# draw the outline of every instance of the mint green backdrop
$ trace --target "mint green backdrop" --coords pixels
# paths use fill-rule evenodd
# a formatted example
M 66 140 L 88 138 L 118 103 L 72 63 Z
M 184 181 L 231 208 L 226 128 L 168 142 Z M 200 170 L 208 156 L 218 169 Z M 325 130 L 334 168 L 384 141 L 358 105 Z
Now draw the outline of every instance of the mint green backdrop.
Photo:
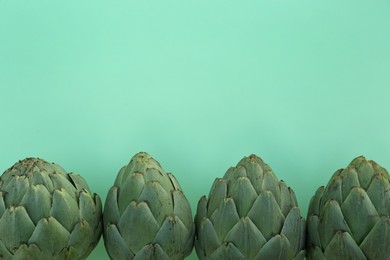
M 326 183 L 335 170 L 346 166 L 356 156 L 363 155 L 390 169 L 390 1 L 304 1 L 184 1 L 0 0 L 0 166 L 1 172 L 25 157 L 39 157 L 60 164 L 67 170 L 82 174 L 92 189 L 104 199 L 118 171 L 136 152 L 146 151 L 158 160 L 166 170 L 174 173 L 181 184 L 195 212 L 198 199 L 208 193 L 214 179 L 221 176 L 244 156 L 254 153 L 262 157 L 282 180 L 294 189 L 304 216 L 310 199 L 317 187 Z M 102 241 L 88 259 L 108 259 Z M 196 259 L 194 252 L 189 259 Z

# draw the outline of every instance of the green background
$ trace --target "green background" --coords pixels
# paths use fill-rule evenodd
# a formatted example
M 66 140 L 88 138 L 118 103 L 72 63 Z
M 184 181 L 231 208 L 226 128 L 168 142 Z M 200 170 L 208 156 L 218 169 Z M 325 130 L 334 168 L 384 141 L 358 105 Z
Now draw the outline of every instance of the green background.
M 335 170 L 346 166 L 356 156 L 363 155 L 390 169 L 390 1 L 307 1 L 184 1 L 0 0 L 0 167 L 3 171 L 24 157 L 39 157 L 60 164 L 67 170 L 82 174 L 92 189 L 104 199 L 119 169 L 137 152 L 146 151 L 156 158 L 166 170 L 175 174 L 195 211 L 198 198 L 208 193 L 214 178 L 223 176 L 228 167 L 235 165 L 242 157 L 254 153 L 262 157 L 282 180 L 294 189 L 304 216 L 311 197 L 319 186 L 326 183 Z M 88 259 L 108 259 L 102 241 Z

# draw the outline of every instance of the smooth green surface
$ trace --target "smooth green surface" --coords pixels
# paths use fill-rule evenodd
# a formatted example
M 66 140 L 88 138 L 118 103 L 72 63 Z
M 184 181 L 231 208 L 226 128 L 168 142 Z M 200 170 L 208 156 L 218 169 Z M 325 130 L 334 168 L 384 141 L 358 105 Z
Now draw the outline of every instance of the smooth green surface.
M 364 155 L 389 169 L 390 165 L 390 1 L 301 1 L 118 1 L 0 0 L 0 168 L 4 170 L 25 157 L 36 156 L 58 163 L 68 171 L 75 171 L 83 175 L 92 190 L 99 193 L 103 201 L 118 171 L 138 151 L 148 151 L 166 170 L 174 173 L 186 193 L 194 212 L 199 198 L 208 192 L 215 178 L 222 177 L 227 169 L 246 155 L 256 153 L 270 165 L 279 178 L 284 180 L 295 190 L 302 213 L 306 216 L 308 203 L 318 186 L 326 184 L 335 170 L 346 166 L 355 156 Z M 107 259 L 102 241 L 89 259 Z

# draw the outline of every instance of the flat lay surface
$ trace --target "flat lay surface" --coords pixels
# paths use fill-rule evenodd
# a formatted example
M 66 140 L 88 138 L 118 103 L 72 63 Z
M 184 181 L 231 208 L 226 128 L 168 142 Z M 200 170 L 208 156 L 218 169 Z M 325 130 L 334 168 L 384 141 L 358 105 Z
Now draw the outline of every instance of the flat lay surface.
M 193 216 L 200 197 L 208 194 L 215 178 L 223 176 L 230 166 L 234 166 L 245 156 L 256 154 L 270 166 L 278 178 L 293 188 L 302 213 L 305 218 L 310 200 L 319 186 L 326 184 L 337 169 L 344 168 L 356 157 L 362 155 L 390 170 L 390 47 L 390 3 L 386 1 L 367 2 L 361 1 L 188 1 L 137 2 L 133 1 L 20 1 L 0 0 L 0 165 L 1 173 L 25 157 L 37 157 L 59 164 L 68 172 L 76 172 L 84 177 L 92 192 L 98 193 L 103 203 L 121 167 L 129 163 L 130 158 L 138 152 L 145 151 L 155 158 L 167 172 L 172 172 L 180 184 L 191 206 Z M 108 259 L 102 240 L 87 259 Z M 195 249 L 188 259 L 197 259 Z

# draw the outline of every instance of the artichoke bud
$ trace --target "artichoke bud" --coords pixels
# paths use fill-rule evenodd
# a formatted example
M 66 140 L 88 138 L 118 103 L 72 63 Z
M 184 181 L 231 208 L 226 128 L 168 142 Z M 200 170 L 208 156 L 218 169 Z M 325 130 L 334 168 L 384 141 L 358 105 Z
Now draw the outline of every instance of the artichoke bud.
M 195 229 L 190 206 L 176 178 L 170 173 L 166 173 L 158 162 L 146 153 L 140 152 L 133 157 L 128 164 L 120 169 L 113 187 L 108 192 L 103 215 L 104 229 L 104 240 L 107 251 L 111 259 L 183 259 L 192 252 Z
M 73 173 L 68 173 L 60 166 L 38 158 L 28 158 L 18 162 L 3 173 L 0 179 L 0 256 L 4 259 L 85 259 L 98 243 L 102 232 L 102 206 L 99 196 L 91 193 L 86 183 L 82 177 Z
M 204 197 L 199 201 L 195 218 L 196 228 L 195 246 L 197 254 L 200 259 L 304 259 L 305 253 L 305 221 L 302 217 L 296 202 L 295 194 L 286 185 L 283 181 L 279 181 L 270 167 L 259 157 L 251 154 L 249 157 L 245 157 L 234 167 L 229 168 L 223 178 L 217 178 L 210 191 L 208 198 Z
M 361 156 L 356 158 L 344 169 L 337 170 L 331 178 L 326 187 L 320 187 L 311 200 L 308 212 L 307 231 L 307 250 L 309 259 L 388 259 L 390 255 L 390 177 L 387 171 L 375 162 Z

